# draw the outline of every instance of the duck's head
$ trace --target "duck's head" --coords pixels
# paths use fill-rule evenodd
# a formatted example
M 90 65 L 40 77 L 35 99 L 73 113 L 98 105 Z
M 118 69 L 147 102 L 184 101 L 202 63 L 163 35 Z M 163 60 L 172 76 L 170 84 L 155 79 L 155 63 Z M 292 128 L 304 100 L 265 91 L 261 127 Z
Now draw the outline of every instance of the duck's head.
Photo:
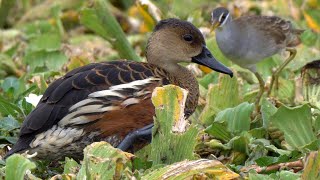
M 211 14 L 211 20 L 212 28 L 214 29 L 218 27 L 223 27 L 226 23 L 227 21 L 231 19 L 229 10 L 223 7 L 219 7 L 215 9 L 214 9 Z
M 211 53 L 207 48 L 204 38 L 202 34 L 195 26 L 188 22 L 172 18 L 169 19 L 161 20 L 156 26 L 153 33 L 148 42 L 147 49 L 147 59 L 149 63 L 157 65 L 166 69 L 170 69 L 174 70 L 174 68 L 178 63 L 182 62 L 186 62 L 190 63 L 192 62 L 203 65 L 212 69 L 213 70 L 233 76 L 233 72 L 215 59 Z

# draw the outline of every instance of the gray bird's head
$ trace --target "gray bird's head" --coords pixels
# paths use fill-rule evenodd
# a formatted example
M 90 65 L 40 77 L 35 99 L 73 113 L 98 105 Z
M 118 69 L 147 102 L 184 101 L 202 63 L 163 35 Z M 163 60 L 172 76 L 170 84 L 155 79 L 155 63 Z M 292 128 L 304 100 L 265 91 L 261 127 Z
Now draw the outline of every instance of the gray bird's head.
M 212 28 L 215 29 L 218 27 L 222 27 L 231 17 L 230 18 L 230 13 L 227 8 L 221 7 L 217 7 L 219 8 L 214 9 L 211 14 L 211 20 Z

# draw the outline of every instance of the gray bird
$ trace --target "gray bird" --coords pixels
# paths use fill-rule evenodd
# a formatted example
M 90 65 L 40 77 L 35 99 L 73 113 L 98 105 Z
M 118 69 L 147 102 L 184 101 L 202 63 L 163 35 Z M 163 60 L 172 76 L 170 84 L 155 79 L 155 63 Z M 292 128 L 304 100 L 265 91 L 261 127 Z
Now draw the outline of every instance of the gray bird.
M 294 29 L 290 21 L 285 20 L 275 16 L 243 16 L 233 20 L 228 10 L 222 6 L 213 10 L 211 21 L 213 28 L 217 30 L 215 31 L 217 44 L 224 55 L 236 64 L 253 72 L 259 81 L 260 86 L 260 90 L 255 104 L 258 105 L 262 95 L 263 95 L 265 83 L 260 75 L 256 70 L 256 63 L 257 63 L 266 58 L 286 50 L 291 54 L 280 67 L 273 74 L 268 94 L 269 95 L 272 89 L 272 87 L 282 69 L 295 57 L 296 53 L 294 47 L 301 43 L 299 35 L 305 30 Z

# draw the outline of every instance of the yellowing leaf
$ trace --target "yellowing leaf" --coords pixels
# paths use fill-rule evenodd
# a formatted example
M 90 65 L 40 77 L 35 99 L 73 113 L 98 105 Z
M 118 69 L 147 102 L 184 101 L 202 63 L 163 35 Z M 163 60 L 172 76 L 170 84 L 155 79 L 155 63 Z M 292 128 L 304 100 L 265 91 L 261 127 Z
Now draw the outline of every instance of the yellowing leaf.
M 207 74 L 213 71 L 213 70 L 205 66 L 201 65 L 199 65 L 199 69 L 203 71 L 203 72 Z
M 149 32 L 153 30 L 153 28 L 157 22 L 161 20 L 161 12 L 151 1 L 147 0 L 137 0 L 136 3 L 138 10 L 144 19 L 145 24 L 141 27 Z
M 184 161 L 173 164 L 156 170 L 149 173 L 143 176 L 141 179 L 197 179 L 235 179 L 239 177 L 239 175 L 230 170 L 220 162 L 216 160 L 200 159 L 199 160 L 189 161 Z
M 311 152 L 307 159 L 304 169 L 304 171 L 302 175 L 302 179 L 319 179 L 320 177 L 320 155 L 319 151 L 315 152 Z
M 319 23 L 320 16 L 318 10 L 307 10 L 309 11 L 304 11 L 303 13 L 309 27 L 318 33 L 320 33 L 320 21 Z

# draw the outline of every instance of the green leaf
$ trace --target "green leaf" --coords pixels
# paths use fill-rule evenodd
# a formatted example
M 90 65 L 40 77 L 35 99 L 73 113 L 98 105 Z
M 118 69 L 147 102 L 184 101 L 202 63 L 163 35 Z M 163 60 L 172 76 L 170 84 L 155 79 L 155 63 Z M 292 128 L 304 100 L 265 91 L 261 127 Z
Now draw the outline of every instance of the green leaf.
M 232 78 L 228 76 L 220 74 L 219 77 L 219 83 L 209 87 L 208 93 L 206 99 L 207 99 L 207 103 L 202 113 L 201 113 L 199 118 L 202 123 L 206 125 L 211 125 L 214 120 L 214 118 L 217 114 L 219 112 L 227 108 L 237 106 L 240 102 L 237 79 L 236 77 Z
M 317 41 L 317 40 L 319 37 L 319 35 L 316 35 L 318 34 L 309 29 L 307 29 L 301 36 L 302 43 L 307 46 L 314 46 Z
M 275 180 L 267 175 L 262 174 L 258 174 L 254 171 L 250 171 L 249 174 L 249 180 Z
M 133 161 L 133 168 L 136 170 L 144 169 L 148 169 L 152 167 L 152 161 L 145 160 L 137 157 L 135 157 Z
M 287 155 L 283 155 L 278 157 L 270 156 L 265 156 L 257 159 L 254 161 L 258 164 L 257 165 L 262 167 L 269 166 L 269 165 L 281 163 L 286 162 L 290 159 L 289 158 Z
M 301 178 L 300 179 L 300 174 L 291 172 L 289 171 L 280 171 L 279 175 L 279 179 L 282 180 L 300 180 Z
M 0 140 L 5 140 L 11 143 L 11 144 L 15 144 L 16 143 L 18 138 L 17 137 L 5 136 L 0 136 Z
M 213 72 L 207 74 L 199 80 L 199 84 L 200 84 L 207 89 L 208 89 L 209 84 L 216 83 L 218 79 L 218 75 L 215 71 L 211 71 Z
M 1 54 L 0 52 L 0 71 L 3 71 L 3 75 L 14 74 L 17 70 L 16 64 L 10 56 L 6 54 Z M 0 78 L 2 78 L 1 75 Z
M 227 144 L 227 146 L 231 147 L 233 150 L 244 153 L 248 155 L 249 155 L 249 145 L 251 136 L 247 133 L 246 132 L 244 133 L 240 136 L 236 136 L 230 140 Z
M 0 129 L 8 131 L 13 131 L 11 130 L 17 129 L 21 126 L 20 125 L 18 121 L 14 119 L 9 117 L 6 117 L 0 120 Z
M 155 108 L 156 114 L 156 118 L 154 122 L 152 142 L 151 145 L 152 149 L 151 151 L 150 158 L 153 162 L 153 166 L 161 164 L 170 164 L 181 161 L 187 159 L 195 159 L 194 152 L 197 140 L 196 138 L 199 132 L 199 130 L 193 125 L 186 127 L 187 123 L 184 117 L 184 106 L 187 95 L 187 91 L 177 86 L 173 85 L 167 85 L 162 87 L 157 87 L 153 92 L 152 98 L 152 102 Z
M 126 167 L 129 167 L 129 170 L 132 166 L 131 161 L 132 155 L 129 153 L 123 152 L 120 150 L 111 146 L 108 142 L 96 142 L 84 148 L 84 159 L 79 172 L 76 179 L 82 180 L 89 179 L 109 179 L 113 177 L 115 179 L 125 178 L 125 173 L 124 171 Z
M 30 65 L 31 69 L 33 69 L 33 70 L 37 67 L 41 67 L 45 66 L 49 69 L 53 71 L 59 71 L 63 65 L 63 64 L 67 62 L 68 58 L 62 53 L 58 51 L 47 52 L 42 50 L 42 51 L 33 52 L 29 53 L 24 57 L 24 61 L 25 63 Z
M 35 21 L 31 23 L 27 23 L 22 26 L 23 30 L 27 37 L 27 38 L 31 38 L 36 37 L 42 34 L 58 34 L 59 32 L 57 28 L 51 24 L 50 23 L 49 21 L 45 20 L 41 21 Z
M 121 27 L 113 15 L 110 10 L 110 6 L 106 1 L 102 0 L 93 0 L 93 8 L 89 10 L 85 10 L 81 12 L 81 18 L 80 20 L 83 25 L 92 30 L 104 38 L 112 43 L 114 47 L 118 51 L 121 58 L 128 59 L 135 61 L 140 61 L 140 58 L 135 52 L 129 43 L 127 39 L 125 34 L 121 28 Z
M 266 99 L 265 98 L 262 100 L 261 111 L 263 122 L 263 126 L 264 128 L 268 128 L 269 126 L 269 120 L 272 115 L 276 113 L 277 109 L 273 104 Z
M 28 115 L 33 109 L 34 108 L 32 104 L 28 102 L 27 102 L 25 98 L 23 98 L 21 102 L 18 102 L 22 104 L 20 106 L 24 113 L 24 115 Z
M 24 176 L 27 170 L 31 170 L 37 167 L 36 166 L 36 165 L 28 159 L 23 156 L 18 154 L 15 154 L 11 156 L 6 160 L 6 169 L 5 167 L 6 174 L 5 179 L 8 180 L 23 180 L 24 178 Z
M 315 132 L 316 134 L 320 134 L 320 115 L 318 115 L 314 122 L 313 128 L 314 126 Z
M 17 106 L 9 102 L 5 99 L 0 96 L 0 114 L 2 114 L 4 116 L 11 115 L 15 117 L 19 114 L 17 113 L 22 113 L 21 109 Z
M 251 121 L 250 117 L 253 111 L 254 105 L 247 102 L 245 102 L 233 108 L 228 108 L 218 113 L 217 117 L 215 118 L 215 122 L 226 123 L 227 123 L 228 130 L 233 133 L 238 135 L 242 132 L 244 131 L 248 131 L 250 129 L 250 125 Z
M 28 47 L 29 51 L 43 51 L 41 50 L 50 51 L 56 51 L 60 49 L 61 43 L 61 39 L 59 35 L 57 34 L 44 34 L 37 36 L 31 40 Z
M 14 91 L 18 90 L 20 86 L 20 82 L 18 78 L 14 77 L 7 77 L 7 79 L 6 77 L 1 85 L 2 89 L 6 92 L 11 88 L 13 88 Z
M 76 174 L 79 168 L 79 164 L 74 160 L 70 158 L 66 157 L 65 160 L 65 162 L 63 174 L 72 174 L 70 173 Z
M 222 140 L 225 142 L 228 142 L 231 138 L 232 137 L 230 132 L 227 129 L 226 125 L 225 125 L 221 123 L 214 122 L 213 124 L 208 127 L 205 131 L 207 133 L 211 135 L 217 139 Z
M 311 179 L 320 179 L 320 170 L 319 172 L 320 166 L 320 155 L 319 151 L 315 151 L 317 152 L 311 152 L 308 156 L 305 164 L 304 171 L 302 175 L 302 179 L 306 179 L 304 180 Z
M 150 172 L 143 175 L 141 179 L 143 180 L 147 180 L 170 179 L 182 180 L 187 179 L 199 179 L 203 177 L 207 177 L 207 179 L 235 179 L 239 178 L 239 175 L 230 170 L 220 162 L 216 160 L 200 159 L 199 160 L 189 161 L 185 160 L 177 163 L 160 168 Z
M 265 129 L 263 128 L 253 128 L 255 129 L 250 129 L 252 130 L 248 131 L 251 136 L 258 139 L 263 138 L 265 138 L 267 133 Z
M 311 110 L 309 106 L 307 105 L 297 106 L 299 107 L 290 108 L 282 105 L 274 115 L 270 117 L 270 122 L 271 122 L 278 128 L 282 131 L 284 132 L 285 139 L 288 144 L 293 148 L 301 150 L 302 147 L 309 144 L 315 140 L 317 139 L 314 132 L 313 133 L 312 124 L 312 119 Z

